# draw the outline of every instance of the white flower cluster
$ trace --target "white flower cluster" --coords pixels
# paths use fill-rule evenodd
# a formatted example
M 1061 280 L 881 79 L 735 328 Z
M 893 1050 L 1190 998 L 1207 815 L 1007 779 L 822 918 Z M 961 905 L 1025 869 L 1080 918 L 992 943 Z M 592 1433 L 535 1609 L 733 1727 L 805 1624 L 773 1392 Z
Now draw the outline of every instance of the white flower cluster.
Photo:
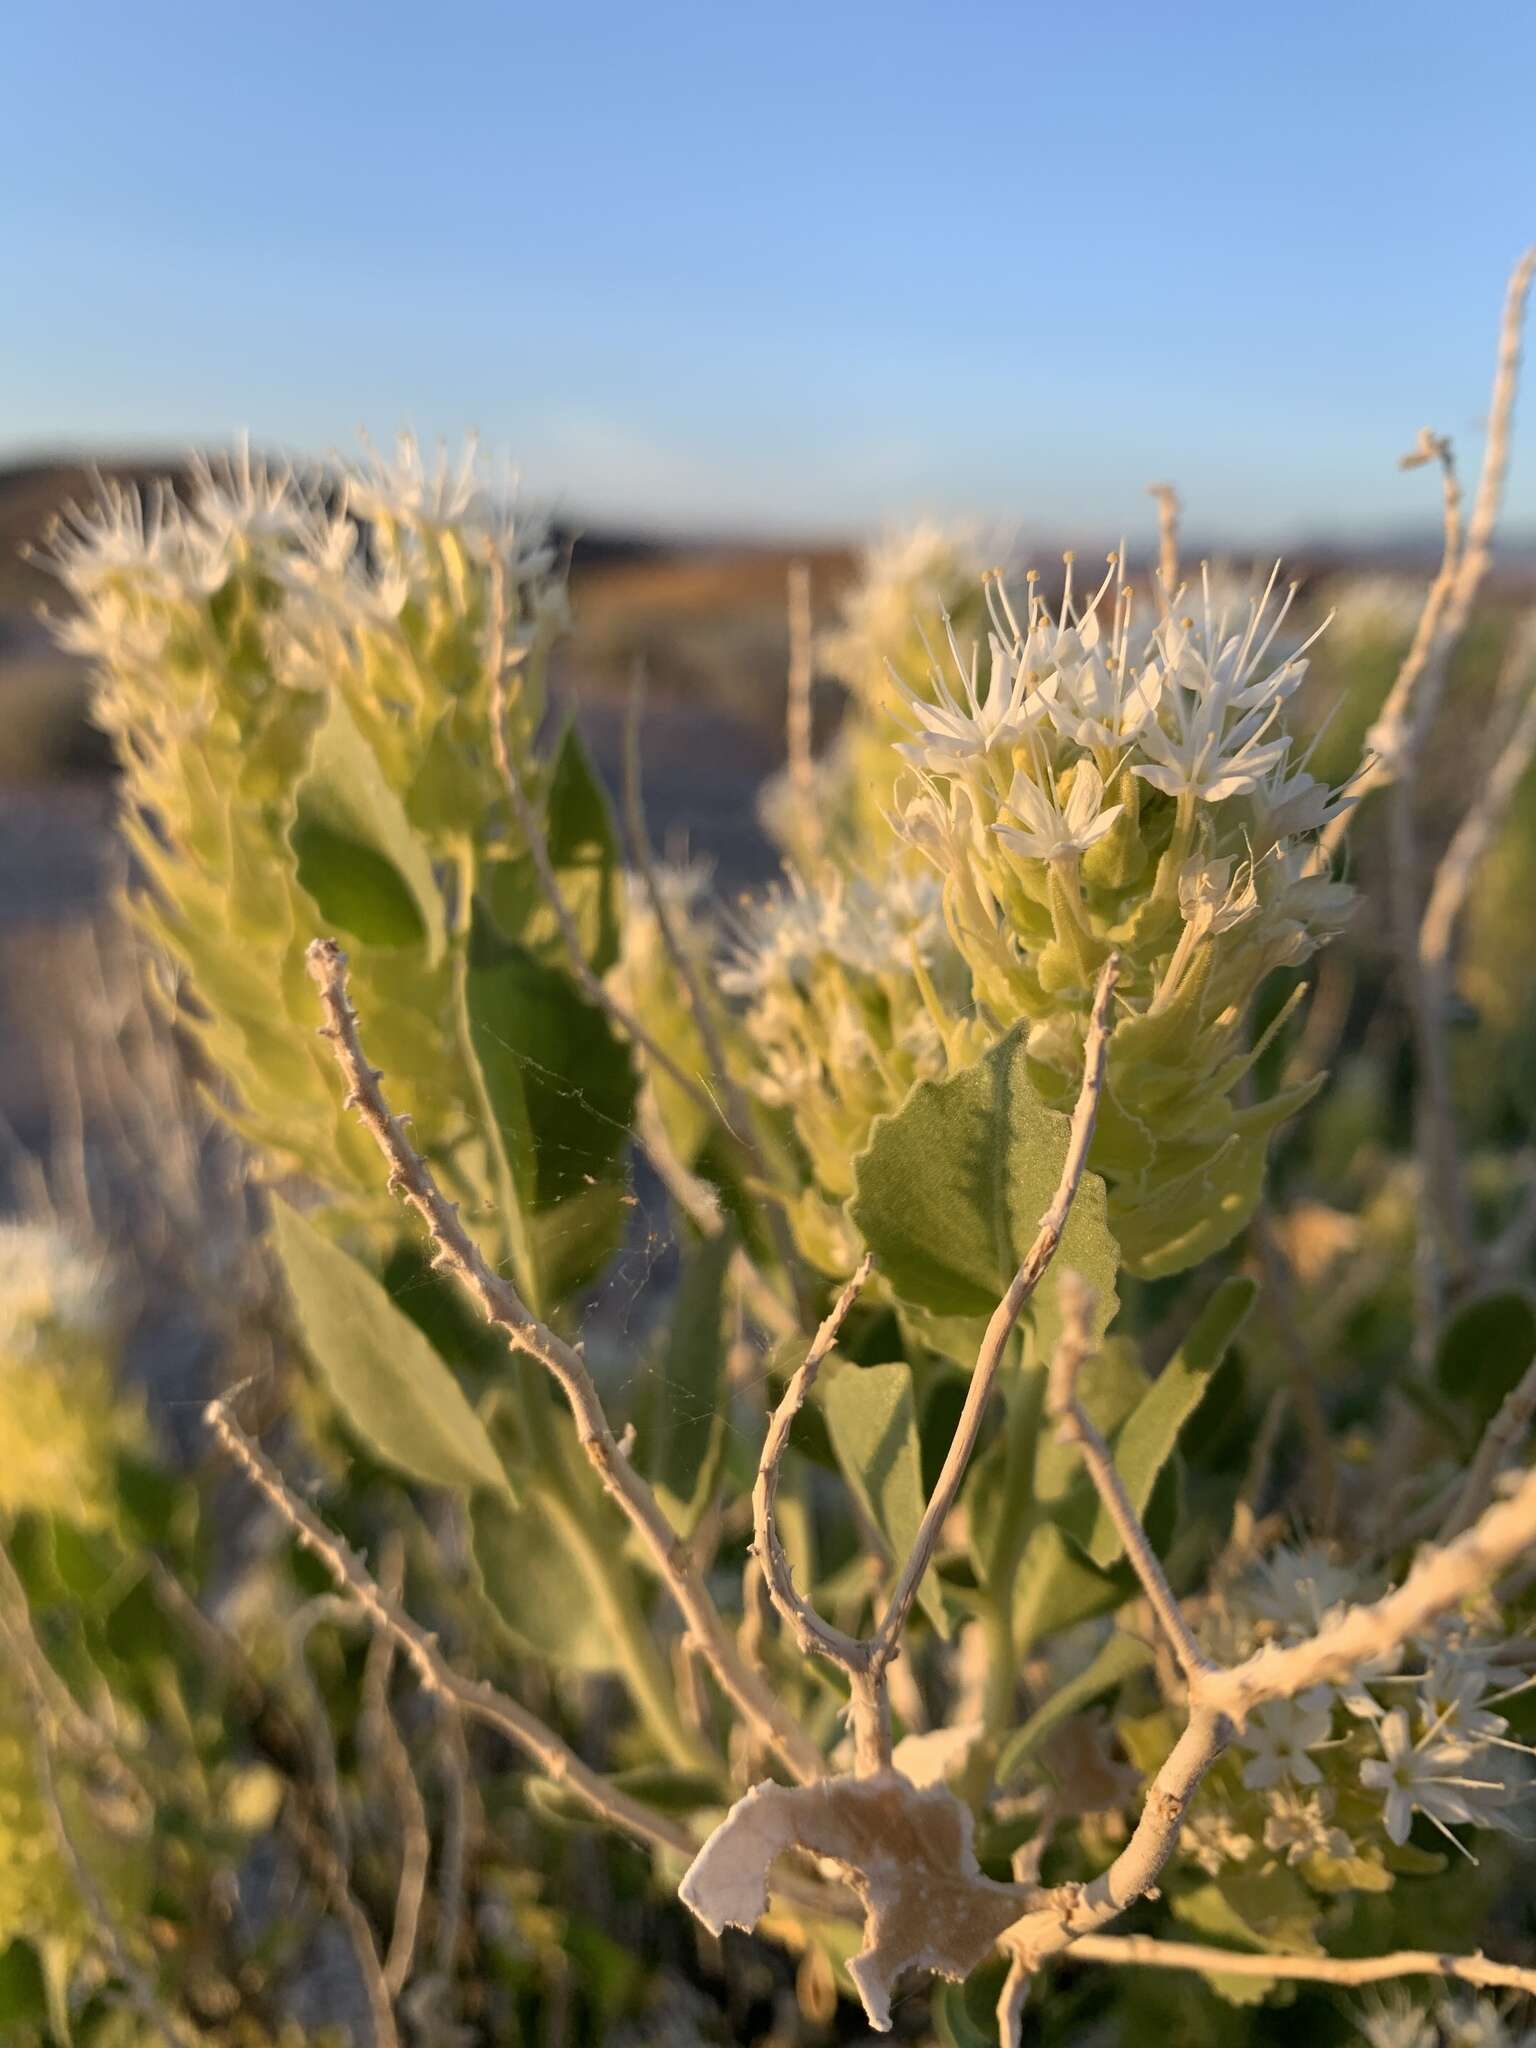
M 1359 2020 L 1358 2036 L 1365 2048 L 1536 2048 L 1536 2031 L 1519 2023 L 1489 1998 L 1455 1994 L 1426 2009 L 1411 2002 L 1405 1994 L 1381 1997 Z
M 717 974 L 721 990 L 743 1003 L 743 1024 L 754 1054 L 753 1087 L 769 1106 L 790 1109 L 815 1177 L 800 1220 L 808 1254 L 830 1261 L 858 1256 L 834 1208 L 852 1192 L 852 1162 L 866 1144 L 874 1117 L 898 1104 L 917 1081 L 938 1077 L 977 1056 L 987 1040 L 970 1016 L 968 975 L 943 923 L 940 885 L 929 874 L 894 871 L 879 885 L 828 867 L 810 885 L 798 876 L 741 909 L 732 921 L 734 945 Z
M 1516 1810 L 1536 1786 L 1526 1745 L 1514 1739 L 1499 1708 L 1533 1683 L 1523 1668 L 1506 1662 L 1496 1640 L 1485 1641 L 1456 1619 L 1334 1684 L 1258 1707 L 1236 1739 L 1239 1784 L 1199 1814 L 1189 1853 L 1213 1873 L 1223 1861 L 1244 1862 L 1262 1847 L 1307 1875 L 1315 1857 L 1338 1864 L 1407 1844 L 1416 1817 L 1423 1817 L 1460 1854 L 1472 1853 L 1452 1830 L 1459 1827 L 1518 1833 Z M 1275 1550 L 1209 1625 L 1222 1654 L 1245 1654 L 1263 1641 L 1299 1642 L 1326 1626 L 1368 1591 L 1360 1577 L 1319 1544 Z
M 442 548 L 495 550 L 508 582 L 536 616 L 565 602 L 546 522 L 494 498 L 482 482 L 477 448 L 471 441 L 456 462 L 442 449 L 429 461 L 413 437 L 403 435 L 392 459 L 374 455 L 365 464 L 303 470 L 257 458 L 244 438 L 225 459 L 192 458 L 183 494 L 162 480 L 142 492 L 102 478 L 92 504 L 66 507 L 53 533 L 48 561 L 80 606 L 58 629 L 62 643 L 94 660 L 120 665 L 131 649 L 148 659 L 162 656 L 186 605 L 201 607 L 243 570 L 270 575 L 292 597 L 378 625 L 397 623 Z

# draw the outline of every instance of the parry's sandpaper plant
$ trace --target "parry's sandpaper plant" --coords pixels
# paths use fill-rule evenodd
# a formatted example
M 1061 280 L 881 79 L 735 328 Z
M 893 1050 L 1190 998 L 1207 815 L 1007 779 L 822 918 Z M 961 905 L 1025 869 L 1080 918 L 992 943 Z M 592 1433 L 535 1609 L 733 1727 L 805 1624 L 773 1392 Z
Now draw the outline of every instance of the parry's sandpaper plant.
M 399 458 L 304 476 L 241 455 L 149 500 L 108 492 L 54 547 L 121 766 L 134 912 L 201 1081 L 265 1185 L 280 1348 L 306 1364 L 274 1410 L 275 1374 L 213 1402 L 208 1426 L 304 1560 L 303 1631 L 358 1627 L 375 1648 L 308 1687 L 331 1822 L 316 1910 L 348 1932 L 377 2040 L 497 2039 L 497 1926 L 538 1831 L 594 1821 L 642 1846 L 652 1884 L 714 1930 L 757 1927 L 794 1956 L 807 2025 L 844 1989 L 878 2029 L 928 1979 L 942 2040 L 1071 2040 L 1082 2001 L 1146 2028 L 1176 1970 L 1212 1986 L 1200 2039 L 1247 2040 L 1251 2015 L 1317 1985 L 1457 1979 L 1465 2006 L 1330 2005 L 1372 2040 L 1506 2020 L 1486 1995 L 1536 1990 L 1519 1926 L 1498 1961 L 1478 1953 L 1478 1920 L 1536 1813 L 1527 1741 L 1535 1532 L 1528 1199 L 1481 1131 L 1457 1137 L 1449 940 L 1536 737 L 1524 655 L 1492 707 L 1499 752 L 1425 881 L 1407 871 L 1418 763 L 1488 558 L 1530 261 L 1512 284 L 1483 488 L 1467 519 L 1446 443 L 1447 556 L 1417 623 L 1357 592 L 1342 642 L 1283 573 L 1181 572 L 1167 493 L 1161 561 L 1012 575 L 931 531 L 873 554 L 821 653 L 849 693 L 842 730 L 819 762 L 800 755 L 763 803 L 785 872 L 766 892 L 722 904 L 706 873 L 652 855 L 634 730 L 619 822 L 575 731 L 551 716 L 548 666 L 569 621 L 560 556 L 538 522 L 493 504 L 473 469 Z M 1417 1090 L 1405 1127 L 1346 1038 L 1352 997 L 1307 986 L 1362 904 L 1345 857 L 1361 811 L 1394 819 L 1388 898 Z M 146 2024 L 185 2037 L 184 1936 L 153 1944 L 129 1894 L 102 1881 L 80 1911 L 101 1932 L 94 1977 L 78 1942 L 56 2000 L 116 1981 Z M 0 1482 L 4 1511 L 99 1516 L 101 1433 L 70 1417 L 71 1499 L 43 1460 Z M 1362 635 L 1401 643 L 1383 701 L 1349 705 L 1367 747 L 1340 765 L 1313 671 L 1344 692 Z M 402 1803 L 395 1849 L 361 1854 L 349 1776 L 359 1715 Z M 634 1269 L 665 1255 L 641 1316 L 612 1315 Z M 42 1385 L 19 1307 L 12 1399 Z M 480 1851 L 465 1865 L 465 1784 L 479 1785 Z M 281 1408 L 296 1412 L 298 1441 L 264 1447 Z

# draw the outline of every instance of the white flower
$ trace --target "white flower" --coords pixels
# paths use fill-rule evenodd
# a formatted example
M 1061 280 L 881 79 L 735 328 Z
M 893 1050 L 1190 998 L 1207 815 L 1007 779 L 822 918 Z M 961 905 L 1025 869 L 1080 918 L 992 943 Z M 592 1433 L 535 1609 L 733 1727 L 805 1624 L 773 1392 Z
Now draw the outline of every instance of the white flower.
M 1343 1859 L 1351 1854 L 1351 1843 L 1344 1831 L 1328 1824 L 1324 1793 L 1304 1794 L 1277 1788 L 1271 1793 L 1269 1815 L 1265 1822 L 1263 1838 L 1265 1847 L 1294 1865 L 1316 1853 Z
M 967 660 L 950 632 L 950 649 L 962 689 L 957 697 L 935 663 L 930 672 L 931 699 L 910 690 L 893 668 L 890 674 L 908 717 L 915 723 L 916 737 L 897 744 L 896 752 L 920 768 L 948 774 L 968 760 L 1017 745 L 1040 719 L 1045 705 L 1024 661 L 994 634 L 988 638 L 989 669 L 986 690 L 982 690 L 979 677 L 979 652 L 974 646 Z
M 1261 672 L 1269 650 L 1287 614 L 1295 590 L 1283 601 L 1277 617 L 1265 627 L 1275 579 L 1273 573 L 1263 593 L 1251 601 L 1245 630 L 1228 634 L 1224 618 L 1212 619 L 1208 595 L 1201 624 L 1190 618 L 1163 620 L 1152 635 L 1162 680 L 1156 720 L 1147 722 L 1137 742 L 1146 759 L 1133 771 L 1155 788 L 1174 796 L 1192 795 L 1212 804 L 1253 792 L 1284 766 L 1290 747 L 1287 735 L 1265 738 L 1281 707 L 1305 675 L 1304 646 L 1267 674 Z
M 791 876 L 788 888 L 773 888 L 733 920 L 736 942 L 731 958 L 719 970 L 718 983 L 724 993 L 754 999 L 784 982 L 803 988 L 815 960 L 823 950 L 821 907 L 797 874 Z
M 1491 2000 L 1478 1999 L 1466 2002 L 1458 2001 L 1441 2013 L 1446 2048 L 1520 2048 L 1520 2044 L 1529 2042 L 1531 2036 L 1523 2030 L 1518 2036 L 1509 2026 Z
M 232 454 L 210 460 L 200 455 L 191 458 L 191 514 L 206 537 L 211 551 L 220 556 L 231 544 L 304 540 L 324 522 L 314 494 L 303 489 L 289 465 L 271 466 L 253 455 L 248 434 L 242 434 Z
M 1396 1844 L 1406 1843 L 1415 1811 L 1422 1814 L 1447 1835 L 1451 1826 L 1460 1824 L 1509 1829 L 1505 1811 L 1514 1791 L 1482 1745 L 1426 1734 L 1414 1743 L 1406 1711 L 1398 1708 L 1385 1715 L 1377 1728 L 1383 1757 L 1366 1759 L 1360 1766 L 1361 1782 L 1367 1789 L 1384 1793 L 1384 1825 L 1389 1838 Z
M 190 550 L 183 511 L 168 484 L 157 480 L 144 491 L 98 476 L 96 501 L 87 508 L 67 503 L 54 523 L 45 559 L 49 567 L 77 597 L 88 603 L 128 582 L 175 592 L 184 586 Z
M 1003 841 L 1026 858 L 1047 861 L 1082 853 L 1106 835 L 1122 811 L 1121 803 L 1103 807 L 1104 783 L 1094 763 L 1085 757 L 1077 762 L 1068 796 L 1062 805 L 1050 785 L 1043 786 L 1022 769 L 1017 770 L 1004 808 L 1017 819 L 1021 828 L 1000 824 L 992 828 Z
M 1298 1547 L 1280 1546 L 1260 1565 L 1256 1584 L 1247 1589 L 1246 1600 L 1257 1614 L 1278 1624 L 1284 1630 L 1309 1634 L 1315 1632 L 1325 1614 L 1341 1603 L 1358 1597 L 1362 1590 L 1356 1573 L 1335 1561 L 1322 1545 L 1310 1544 Z
M 478 443 L 470 436 L 456 463 L 450 459 L 446 446 L 439 443 L 433 462 L 428 463 L 414 434 L 399 434 L 393 459 L 374 453 L 366 467 L 353 477 L 352 501 L 366 517 L 387 519 L 430 528 L 484 524 L 490 508 L 481 481 Z
M 1258 1846 L 1254 1838 L 1241 1830 L 1228 1813 L 1220 1809 L 1196 1810 L 1185 1824 L 1182 1836 L 1182 1847 L 1195 1863 L 1209 1875 L 1218 1876 L 1226 1864 L 1246 1861 Z
M 1333 583 L 1326 593 L 1333 621 L 1329 641 L 1340 653 L 1351 652 L 1371 643 L 1407 641 L 1413 634 L 1424 605 L 1424 590 L 1409 579 L 1380 574 L 1352 577 Z
M 1400 1995 L 1383 2001 L 1375 2009 L 1363 2015 L 1360 2024 L 1360 2035 L 1369 2048 L 1440 2048 L 1438 2031 L 1429 2015 Z
M 1198 936 L 1223 934 L 1256 913 L 1260 907 L 1251 863 L 1245 862 L 1239 867 L 1231 857 L 1205 861 L 1195 860 L 1186 863 L 1179 874 L 1179 897 L 1181 914 Z
M 1118 609 L 1118 633 L 1107 636 L 1096 611 L 1091 611 L 1074 626 L 1061 631 L 1039 626 L 1031 636 L 1031 643 L 1049 635 L 1053 640 L 1054 669 L 1040 686 L 1053 726 L 1063 737 L 1082 747 L 1112 750 L 1139 736 L 1154 718 L 1163 687 L 1162 673 L 1154 666 L 1130 673 L 1125 637 L 1129 621 L 1129 604 Z M 1044 657 L 1042 652 L 1025 653 L 1025 667 L 1032 672 Z
M 87 1338 L 99 1335 L 109 1321 L 110 1291 L 102 1261 L 81 1251 L 65 1233 L 51 1224 L 12 1221 L 0 1224 L 0 1348 L 24 1355 L 34 1348 L 40 1331 L 47 1325 Z
M 1266 1789 L 1287 1780 L 1311 1786 L 1320 1782 L 1322 1774 L 1307 1752 L 1328 1742 L 1331 1731 L 1331 1690 L 1321 1686 L 1291 1699 L 1271 1701 L 1256 1709 L 1238 1743 L 1252 1754 L 1242 1773 L 1242 1783 L 1250 1789 Z

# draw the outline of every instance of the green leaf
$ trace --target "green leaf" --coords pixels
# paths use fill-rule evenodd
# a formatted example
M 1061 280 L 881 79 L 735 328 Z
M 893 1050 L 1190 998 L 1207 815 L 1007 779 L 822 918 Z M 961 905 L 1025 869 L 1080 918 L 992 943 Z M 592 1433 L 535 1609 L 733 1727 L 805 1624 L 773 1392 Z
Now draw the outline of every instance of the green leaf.
M 543 813 L 546 846 L 563 897 L 581 940 L 583 952 L 594 973 L 603 974 L 618 960 L 622 863 L 609 805 L 575 725 L 567 726 L 557 749 Z M 481 885 L 500 930 L 556 969 L 568 966 L 564 935 L 527 854 L 487 865 Z
M 1052 1694 L 1005 1744 L 999 1756 L 995 1774 L 1002 1785 L 1021 1772 L 1028 1759 L 1062 1721 L 1084 1709 L 1105 1694 L 1117 1689 L 1124 1680 L 1152 1661 L 1152 1651 L 1144 1641 L 1118 1631 L 1112 1634 L 1086 1669 Z
M 1320 1953 L 1315 1931 L 1323 1910 L 1297 1875 L 1285 1866 L 1270 1860 L 1260 1865 L 1251 1863 L 1224 1870 L 1220 1882 L 1210 1881 L 1173 1892 L 1171 1903 L 1174 1915 L 1205 1935 L 1240 1943 L 1247 1947 L 1276 1952 Z
M 1006 1289 L 1056 1191 L 1067 1152 L 1069 1119 L 1045 1106 L 1029 1076 L 1022 1026 L 971 1067 L 945 1081 L 919 1083 L 896 1112 L 876 1120 L 868 1149 L 855 1161 L 855 1191 L 849 1210 L 886 1281 L 903 1301 L 946 1316 L 988 1315 Z M 1056 1292 L 1060 1271 L 1071 1267 L 1083 1276 L 1096 1293 L 1100 1333 L 1115 1313 L 1118 1249 L 1107 1225 L 1105 1187 L 1096 1174 L 1084 1172 L 1056 1259 L 1037 1290 L 1032 1307 L 1040 1355 L 1049 1350 L 1057 1333 Z
M 1143 1194 L 1133 1195 L 1125 1186 L 1117 1187 L 1113 1216 L 1126 1268 L 1148 1281 L 1185 1271 L 1230 1244 L 1251 1219 L 1262 1192 L 1269 1145 L 1276 1126 L 1298 1112 L 1322 1086 L 1326 1076 L 1322 1075 L 1229 1117 L 1230 1132 L 1221 1143 L 1162 1147 Z M 1193 1156 L 1187 1168 L 1180 1160 L 1192 1151 Z
M 562 1667 L 592 1673 L 611 1673 L 621 1662 L 620 1645 L 599 1596 L 601 1590 L 571 1547 L 570 1511 L 541 1485 L 525 1485 L 517 1505 L 482 1494 L 471 1507 L 474 1554 L 484 1588 L 502 1622 L 523 1650 Z M 612 1539 L 617 1532 L 600 1528 L 602 1540 Z
M 911 1369 L 904 1362 L 858 1368 L 845 1362 L 822 1383 L 821 1402 L 832 1443 L 843 1471 L 866 1514 L 886 1540 L 895 1561 L 904 1561 L 913 1546 L 925 1507 Z M 951 1629 L 937 1580 L 931 1569 L 925 1576 L 917 1598 L 940 1635 L 947 1638 Z
M 606 1775 L 604 1783 L 664 1813 L 687 1816 L 705 1809 L 718 1811 L 721 1797 L 720 1779 L 702 1771 L 657 1765 L 642 1765 Z M 589 1803 L 548 1779 L 532 1778 L 527 1782 L 526 1795 L 542 1816 L 556 1825 L 581 1831 L 608 1832 L 612 1825 L 595 1813 Z
M 440 962 L 447 944 L 443 905 L 427 846 L 416 831 L 339 693 L 334 693 L 326 720 L 315 736 L 307 775 L 297 791 L 298 820 L 292 837 L 302 883 L 327 915 L 361 938 L 377 944 L 400 945 L 426 940 L 429 966 Z
M 349 1427 L 377 1458 L 410 1478 L 458 1491 L 488 1490 L 510 1497 L 511 1483 L 486 1431 L 449 1368 L 416 1325 L 397 1308 L 375 1276 L 279 1198 L 271 1202 L 273 1240 L 293 1302 L 303 1340 Z
M 1012 1619 L 1016 1651 L 1021 1657 L 1056 1631 L 1119 1607 L 1134 1589 L 1128 1572 L 1112 1573 L 1101 1568 L 1069 1533 L 1053 1522 L 1039 1523 L 1028 1537 L 1015 1574 Z
M 655 1445 L 647 1466 L 663 1493 L 677 1506 L 687 1534 L 704 1503 L 699 1498 L 701 1485 L 718 1466 L 720 1450 L 720 1379 L 723 1356 L 722 1303 L 724 1280 L 735 1242 L 730 1233 L 723 1230 L 700 1244 L 687 1255 L 670 1322 L 652 1416 Z
M 1491 1419 L 1536 1356 L 1536 1308 L 1528 1294 L 1512 1289 L 1487 1294 L 1466 1304 L 1453 1316 L 1441 1339 L 1435 1365 L 1437 1382 L 1447 1395 L 1472 1407 L 1480 1423 Z
M 43 2024 L 48 2020 L 49 2006 L 45 1977 L 37 1953 L 28 1941 L 16 1937 L 0 1953 L 0 2025 L 19 2027 Z
M 475 920 L 465 995 L 472 1037 L 493 1111 L 521 1197 L 534 1210 L 544 1210 L 613 1174 L 626 1146 L 636 1083 L 627 1048 L 616 1039 L 602 1010 L 587 1002 L 567 975 L 542 963 L 524 947 L 500 941 L 482 919 Z
M 1258 1291 L 1255 1283 L 1247 1277 L 1236 1276 L 1227 1278 L 1210 1298 L 1181 1346 L 1123 1424 L 1114 1443 L 1114 1463 L 1136 1513 L 1143 1516 L 1159 1473 L 1175 1448 L 1180 1430 L 1203 1398 L 1230 1345 L 1249 1314 Z M 1122 1553 L 1122 1546 L 1106 1511 L 1100 1503 L 1087 1545 L 1088 1552 L 1099 1565 L 1111 1565 Z

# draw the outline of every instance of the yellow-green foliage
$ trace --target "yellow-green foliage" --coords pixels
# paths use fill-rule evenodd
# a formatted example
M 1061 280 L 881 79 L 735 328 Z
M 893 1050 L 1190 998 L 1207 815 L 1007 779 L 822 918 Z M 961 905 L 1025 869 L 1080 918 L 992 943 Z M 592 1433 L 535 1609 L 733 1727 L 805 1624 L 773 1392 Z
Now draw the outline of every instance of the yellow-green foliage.
M 552 1091 L 566 1085 L 561 1060 L 583 1037 L 568 982 L 549 983 L 546 963 L 561 950 L 497 771 L 491 739 L 493 668 L 507 675 L 510 746 L 598 972 L 616 956 L 618 903 L 610 822 L 573 734 L 542 764 L 529 751 L 543 708 L 545 658 L 564 617 L 563 585 L 543 527 L 495 508 L 479 487 L 472 464 L 429 471 L 408 443 L 397 461 L 306 481 L 241 457 L 222 468 L 196 467 L 187 502 L 109 494 L 57 542 L 56 566 L 81 608 L 66 636 L 98 663 L 97 717 L 113 736 L 124 772 L 125 832 L 152 886 L 136 898 L 137 915 L 182 979 L 182 1018 L 222 1083 L 221 1105 L 269 1171 L 302 1173 L 334 1192 L 357 1224 L 387 1232 L 394 1211 L 368 1140 L 342 1106 L 303 963 L 305 945 L 323 933 L 344 938 L 371 1041 L 421 1144 L 479 1219 L 498 1206 L 497 1246 L 515 1257 L 530 1292 L 550 1299 L 592 1262 L 618 1226 L 612 1203 L 587 1198 L 581 1216 L 547 1228 L 547 1214 L 603 1177 L 580 1151 L 511 1201 L 505 1153 L 519 1167 L 538 1137 L 540 1080 L 530 1067 L 487 1073 L 507 1045 L 537 1059 Z M 609 1061 L 609 1090 L 605 1110 L 626 1082 Z M 543 1257 L 540 1238 L 574 1251 Z M 593 1138 L 597 1168 L 614 1152 Z
M 142 1428 L 132 1410 L 119 1397 L 111 1367 L 113 1324 L 108 1286 L 99 1261 L 77 1249 L 64 1232 L 52 1224 L 0 1224 L 0 1443 L 0 1518 L 28 1510 L 60 1514 L 83 1526 L 105 1526 L 116 1513 L 116 1461 L 120 1451 L 142 1440 Z

